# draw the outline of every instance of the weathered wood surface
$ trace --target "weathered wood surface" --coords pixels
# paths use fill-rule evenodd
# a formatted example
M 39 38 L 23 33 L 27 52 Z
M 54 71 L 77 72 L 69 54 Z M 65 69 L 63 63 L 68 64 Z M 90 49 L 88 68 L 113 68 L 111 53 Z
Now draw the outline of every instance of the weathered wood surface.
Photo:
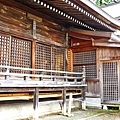
M 98 50 L 98 59 L 101 60 L 119 60 L 120 58 L 120 49 L 118 48 L 112 48 L 104 47 L 100 47 Z
M 65 36 L 65 28 L 57 24 L 52 22 L 33 15 L 30 15 L 30 14 L 23 11 L 19 10 L 18 9 L 6 6 L 0 3 L 0 25 L 1 29 L 0 30 L 4 30 L 4 31 L 9 33 L 10 31 L 10 35 L 18 35 L 22 37 L 22 35 L 26 34 L 25 36 L 33 38 L 32 33 L 33 28 L 32 27 L 32 21 L 35 20 L 36 22 L 36 33 L 38 41 L 40 41 L 40 37 L 43 37 L 45 41 L 45 39 L 47 39 L 51 41 L 53 41 L 53 45 L 55 41 L 56 42 L 63 44 L 64 44 Z M 47 40 L 46 42 L 48 42 Z
M 91 38 L 99 38 L 103 37 L 110 38 L 110 37 L 112 33 L 110 32 L 97 31 L 93 32 L 95 31 L 82 30 L 74 28 L 70 28 L 70 34 L 69 32 L 70 36 L 74 35 L 74 33 L 78 33 L 75 35 L 81 36 L 79 35 L 84 35 L 85 37 L 90 39 Z M 76 37 L 78 36 L 73 36 Z M 72 35 L 72 33 L 73 33 L 73 34 Z
M 86 90 L 86 96 L 89 97 L 100 97 L 100 83 L 99 79 L 87 79 L 86 82 L 87 85 Z
M 87 51 L 89 51 L 97 49 L 97 47 L 93 47 L 92 44 L 92 39 L 91 38 L 88 40 L 83 40 L 88 38 L 81 39 L 83 38 L 81 38 L 77 39 L 79 38 L 71 38 L 71 43 L 70 47 L 71 45 L 70 49 L 71 49 L 73 53 Z

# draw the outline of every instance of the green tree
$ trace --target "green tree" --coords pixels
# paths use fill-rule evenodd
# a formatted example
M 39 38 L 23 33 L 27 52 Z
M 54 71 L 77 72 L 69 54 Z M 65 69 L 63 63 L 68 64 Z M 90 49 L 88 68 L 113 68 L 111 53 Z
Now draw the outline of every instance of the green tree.
M 95 4 L 99 6 L 102 6 L 114 3 L 120 1 L 120 0 L 95 0 Z

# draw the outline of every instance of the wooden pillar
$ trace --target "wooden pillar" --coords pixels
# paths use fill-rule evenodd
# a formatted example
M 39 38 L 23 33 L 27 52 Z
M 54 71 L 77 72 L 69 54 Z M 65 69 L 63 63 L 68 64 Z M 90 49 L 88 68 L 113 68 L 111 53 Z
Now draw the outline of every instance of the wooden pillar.
M 33 105 L 34 113 L 33 118 L 36 120 L 37 120 L 39 116 L 38 115 L 38 109 L 39 97 L 39 88 L 35 88 L 34 95 L 34 100 Z
M 66 88 L 64 86 L 63 93 L 63 106 L 62 108 L 63 110 L 62 109 L 63 115 L 67 115 L 66 112 Z
M 68 71 L 68 52 L 67 54 L 68 48 L 68 33 L 66 33 L 66 40 L 65 45 L 66 49 L 65 50 L 65 58 L 64 56 L 65 62 L 65 66 L 64 70 L 67 71 Z
M 32 68 L 35 69 L 35 58 L 36 46 L 36 41 L 34 41 L 36 40 L 32 41 L 32 61 L 31 59 L 32 64 Z M 32 71 L 32 74 L 35 74 L 35 71 Z M 34 79 L 36 78 L 31 78 Z

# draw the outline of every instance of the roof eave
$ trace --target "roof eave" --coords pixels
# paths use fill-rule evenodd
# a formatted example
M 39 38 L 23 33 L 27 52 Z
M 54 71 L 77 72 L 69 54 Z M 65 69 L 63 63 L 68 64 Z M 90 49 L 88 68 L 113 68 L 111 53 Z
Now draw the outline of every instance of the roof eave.
M 101 9 L 102 8 L 97 7 L 96 5 L 91 2 L 87 0 L 81 0 L 82 3 L 86 5 L 91 9 L 94 11 L 91 11 L 92 13 L 93 14 L 106 23 L 112 26 L 115 26 L 113 27 L 117 30 L 118 29 L 120 29 L 120 22 L 112 17 Z

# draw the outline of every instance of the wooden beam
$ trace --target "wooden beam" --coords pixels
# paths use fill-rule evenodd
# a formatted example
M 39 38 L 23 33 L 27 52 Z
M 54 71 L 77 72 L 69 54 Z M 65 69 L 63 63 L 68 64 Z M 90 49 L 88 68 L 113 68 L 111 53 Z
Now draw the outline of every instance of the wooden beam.
M 6 34 L 10 35 L 9 34 L 12 36 L 19 37 L 20 38 L 24 38 L 26 40 L 31 40 L 32 41 L 33 40 L 33 36 L 31 35 L 29 35 L 25 33 L 16 31 L 12 29 L 0 26 L 0 33 Z
M 64 23 L 57 20 L 52 17 L 38 11 L 25 5 L 19 3 L 13 0 L 6 0 L 8 1 L 4 0 L 0 0 L 0 4 L 1 3 L 10 7 L 16 8 L 27 13 L 29 13 L 41 18 L 45 19 L 52 22 L 59 24 L 63 26 L 66 26 Z
M 113 32 L 106 32 L 100 31 L 96 31 L 82 30 L 74 28 L 70 28 L 70 32 L 68 33 L 72 32 L 85 35 L 95 37 L 105 37 L 110 38 L 112 33 Z
M 89 47 L 85 48 L 72 48 L 73 53 L 80 52 L 88 51 L 95 50 L 98 48 L 96 47 Z
M 71 47 L 72 48 L 85 47 L 92 46 L 92 39 L 91 41 L 87 41 L 75 39 L 73 37 Z
M 96 63 L 88 63 L 86 64 L 73 64 L 73 66 L 83 66 L 92 65 L 96 65 Z
M 120 47 L 120 44 L 118 43 L 119 44 L 115 43 L 103 42 L 95 42 L 94 40 L 93 45 L 93 46 L 97 46 L 110 47 Z
M 83 40 L 89 40 L 90 42 L 91 38 L 87 36 L 83 36 L 79 33 L 74 32 L 70 31 L 69 33 L 69 37 L 70 35 L 71 37 Z

